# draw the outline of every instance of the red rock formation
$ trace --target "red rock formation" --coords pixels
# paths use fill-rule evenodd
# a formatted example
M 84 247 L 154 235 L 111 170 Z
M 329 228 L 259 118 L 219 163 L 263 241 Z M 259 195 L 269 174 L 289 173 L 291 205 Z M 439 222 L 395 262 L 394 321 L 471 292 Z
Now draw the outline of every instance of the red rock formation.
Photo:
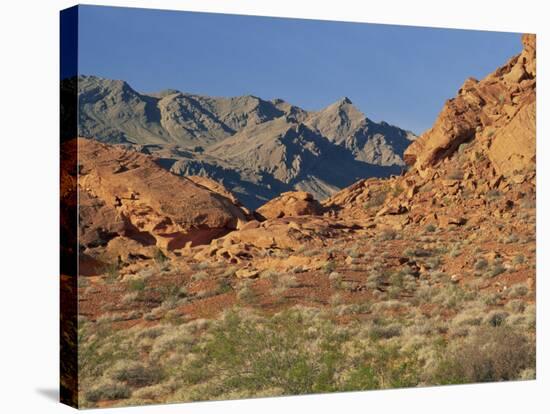
M 494 167 L 500 174 L 511 175 L 515 171 L 532 166 L 535 154 L 535 101 L 536 79 L 536 52 L 534 35 L 524 35 L 522 39 L 524 48 L 520 54 L 512 58 L 503 66 L 479 82 L 472 78 L 467 79 L 455 98 L 446 102 L 433 127 L 413 143 L 405 152 L 404 161 L 420 170 L 434 165 L 453 154 L 461 144 L 474 140 L 485 148 Z
M 79 224 L 79 241 L 81 245 L 89 247 L 104 246 L 115 237 L 123 236 L 132 239 L 145 246 L 154 245 L 169 250 L 181 248 L 186 244 L 208 244 L 213 238 L 221 236 L 236 228 L 239 220 L 246 221 L 246 213 L 227 197 L 221 194 L 221 189 L 215 192 L 186 178 L 177 176 L 159 167 L 151 157 L 117 147 L 102 144 L 94 140 L 79 139 L 63 144 L 78 149 Z M 68 173 L 62 172 L 62 176 L 71 177 Z
M 318 215 L 322 213 L 322 208 L 318 201 L 315 200 L 311 194 L 303 191 L 295 191 L 291 192 L 286 192 L 268 202 L 256 210 L 258 211 L 256 212 L 266 219 L 287 217 L 307 215 Z

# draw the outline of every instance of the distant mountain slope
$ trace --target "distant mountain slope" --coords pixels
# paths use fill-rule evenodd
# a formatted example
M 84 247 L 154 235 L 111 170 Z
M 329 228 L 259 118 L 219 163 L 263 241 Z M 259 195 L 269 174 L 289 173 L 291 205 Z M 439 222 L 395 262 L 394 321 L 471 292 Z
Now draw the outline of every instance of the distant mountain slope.
M 285 113 L 273 103 L 251 96 L 228 98 L 218 98 L 182 93 L 173 89 L 150 95 L 138 93 L 124 81 L 105 79 L 93 76 L 81 76 L 78 83 L 79 97 L 79 126 L 81 135 L 95 138 L 105 142 L 116 143 L 126 142 L 144 144 L 176 143 L 182 145 L 206 145 L 216 142 L 233 134 L 244 127 L 261 123 L 281 116 Z
M 79 102 L 79 135 L 112 144 L 123 144 L 132 149 L 158 156 L 162 166 L 179 175 L 201 175 L 218 181 L 234 192 L 247 207 L 255 208 L 283 192 L 298 189 L 312 192 L 316 198 L 323 199 L 360 178 L 389 176 L 400 172 L 404 165 L 402 154 L 415 137 L 412 133 L 383 122 L 375 123 L 359 111 L 347 97 L 317 112 L 310 112 L 279 99 L 268 101 L 251 95 L 228 98 L 203 96 L 168 90 L 150 94 L 138 93 L 124 81 L 105 79 L 93 76 L 80 76 L 78 80 Z

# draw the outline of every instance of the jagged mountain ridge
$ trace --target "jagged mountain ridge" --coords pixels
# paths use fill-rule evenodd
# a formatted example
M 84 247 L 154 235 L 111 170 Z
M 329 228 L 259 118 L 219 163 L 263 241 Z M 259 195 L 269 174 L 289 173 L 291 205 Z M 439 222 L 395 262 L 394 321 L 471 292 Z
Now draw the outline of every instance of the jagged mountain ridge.
M 250 208 L 255 208 L 283 192 L 298 189 L 312 192 L 317 199 L 327 198 L 336 191 L 364 177 L 386 177 L 400 172 L 404 165 L 402 157 L 404 151 L 415 138 L 414 134 L 384 122 L 376 123 L 369 119 L 356 108 L 347 97 L 317 112 L 310 112 L 279 99 L 268 101 L 251 95 L 229 98 L 221 98 L 197 95 L 170 90 L 149 94 L 139 93 L 124 81 L 105 79 L 93 76 L 79 76 L 78 81 L 79 111 L 79 135 L 112 144 L 118 144 L 159 157 L 162 166 L 179 175 L 200 175 L 215 179 L 232 191 Z

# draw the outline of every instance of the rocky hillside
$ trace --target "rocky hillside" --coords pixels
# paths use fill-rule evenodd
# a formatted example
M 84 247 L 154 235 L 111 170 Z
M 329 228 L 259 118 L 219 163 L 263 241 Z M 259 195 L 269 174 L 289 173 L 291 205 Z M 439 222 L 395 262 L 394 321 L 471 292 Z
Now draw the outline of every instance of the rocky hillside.
M 536 52 L 534 36 L 525 35 L 522 39 L 524 47 L 520 54 L 512 58 L 504 65 L 481 81 L 471 78 L 467 79 L 454 99 L 447 101 L 433 127 L 405 151 L 405 161 L 421 172 L 436 165 L 455 154 L 460 145 L 472 143 L 491 160 L 491 164 L 498 173 L 508 176 L 520 171 L 534 166 L 535 157 L 536 71 Z
M 411 167 L 404 176 L 386 180 L 363 180 L 331 197 L 324 204 L 339 214 L 350 214 L 355 217 L 364 216 L 366 211 L 376 211 L 371 220 L 391 221 L 398 229 L 410 223 L 432 223 L 438 225 L 474 223 L 478 224 L 487 220 L 484 214 L 509 219 L 514 206 L 524 197 L 535 197 L 535 158 L 536 136 L 535 132 L 536 70 L 535 36 L 525 34 L 522 39 L 524 47 L 522 52 L 482 80 L 467 79 L 456 97 L 447 101 L 432 128 L 421 136 L 405 150 L 404 159 Z M 503 194 L 513 193 L 495 209 L 484 210 Z
M 79 135 L 112 144 L 126 144 L 130 148 L 163 158 L 161 165 L 180 175 L 202 175 L 222 183 L 250 208 L 255 208 L 283 192 L 295 189 L 307 190 L 321 200 L 363 177 L 383 177 L 399 173 L 404 165 L 402 156 L 405 149 L 415 137 L 412 133 L 382 122 L 376 124 L 360 112 L 346 97 L 318 112 L 309 112 L 279 99 L 268 101 L 252 96 L 221 98 L 196 95 L 169 90 L 154 94 L 143 94 L 134 90 L 124 81 L 104 79 L 92 76 L 82 76 L 78 78 L 79 108 Z M 332 168 L 336 164 L 345 168 Z

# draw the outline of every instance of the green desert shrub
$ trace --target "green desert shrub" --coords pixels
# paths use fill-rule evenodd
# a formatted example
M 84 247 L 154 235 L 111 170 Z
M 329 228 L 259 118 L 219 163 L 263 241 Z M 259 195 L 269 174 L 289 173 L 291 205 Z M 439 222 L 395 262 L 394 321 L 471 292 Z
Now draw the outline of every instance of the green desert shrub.
M 232 291 L 233 289 L 231 282 L 228 278 L 220 278 L 222 279 L 218 280 L 218 285 L 216 289 L 216 294 L 222 294 L 227 293 Z
M 505 312 L 496 310 L 488 313 L 484 319 L 485 323 L 491 326 L 495 327 L 502 326 L 505 322 L 509 315 L 507 312 Z
M 197 358 L 191 361 L 180 373 L 184 382 L 189 385 L 210 381 L 221 381 L 218 389 L 245 390 L 255 390 L 279 388 L 288 394 L 301 394 L 334 390 L 335 379 L 339 360 L 343 358 L 338 346 L 342 340 L 330 325 L 312 322 L 299 311 L 286 311 L 267 320 L 250 318 L 231 311 L 211 330 L 209 336 L 196 352 Z
M 143 279 L 133 279 L 129 281 L 128 286 L 129 290 L 132 292 L 141 292 L 145 290 L 146 286 L 146 281 Z
M 501 264 L 499 263 L 495 263 L 492 268 L 487 272 L 487 276 L 491 278 L 494 277 L 495 277 L 505 272 L 506 272 L 506 268 Z
M 136 388 L 152 385 L 158 383 L 162 378 L 161 372 L 158 368 L 145 365 L 136 361 L 132 361 L 120 360 L 110 368 L 108 372 L 109 377 L 114 381 L 123 382 L 132 387 L 138 387 Z
M 324 263 L 323 267 L 323 271 L 328 274 L 330 274 L 335 271 L 337 266 L 335 262 L 333 261 L 328 261 Z
M 395 324 L 381 325 L 375 324 L 369 328 L 369 334 L 370 338 L 375 340 L 382 339 L 387 339 L 399 336 L 401 335 L 401 331 L 402 329 L 400 324 L 394 323 Z
M 237 298 L 241 301 L 247 303 L 251 303 L 255 301 L 257 297 L 257 293 L 254 290 L 250 285 L 250 283 L 244 283 L 237 293 Z
M 110 283 L 111 283 L 118 279 L 120 270 L 120 266 L 118 262 L 114 263 L 109 263 L 104 266 L 103 271 L 103 272 L 106 276 L 106 281 Z
M 487 260 L 483 258 L 478 258 L 480 259 L 477 259 L 474 265 L 474 269 L 479 271 L 484 270 L 486 269 L 488 265 L 488 261 Z
M 360 356 L 358 366 L 352 369 L 345 374 L 344 380 L 340 389 L 346 391 L 391 388 L 395 388 L 410 387 L 418 385 L 421 379 L 421 362 L 416 352 L 411 351 L 407 352 L 403 351 L 398 345 L 392 344 L 382 344 L 374 346 L 370 349 L 363 352 Z
M 433 224 L 427 224 L 425 228 L 425 232 L 430 233 L 432 233 L 436 231 L 437 227 Z

